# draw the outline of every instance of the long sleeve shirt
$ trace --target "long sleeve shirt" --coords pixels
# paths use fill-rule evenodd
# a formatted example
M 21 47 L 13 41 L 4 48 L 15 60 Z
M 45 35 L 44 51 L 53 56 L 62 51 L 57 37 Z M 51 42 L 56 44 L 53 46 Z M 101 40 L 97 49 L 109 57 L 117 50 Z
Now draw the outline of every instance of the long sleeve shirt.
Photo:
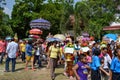
M 13 42 L 8 43 L 6 50 L 6 54 L 7 53 L 9 58 L 16 58 L 16 54 L 18 50 L 18 44 L 16 42 L 12 41 Z

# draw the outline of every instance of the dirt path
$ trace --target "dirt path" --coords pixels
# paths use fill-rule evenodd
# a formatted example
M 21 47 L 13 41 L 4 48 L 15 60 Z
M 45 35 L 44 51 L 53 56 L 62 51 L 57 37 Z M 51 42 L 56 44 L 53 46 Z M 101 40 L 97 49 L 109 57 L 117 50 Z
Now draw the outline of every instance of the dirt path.
M 6 72 L 8 73 L 4 72 L 4 64 L 2 65 L 0 65 L 0 80 L 51 80 L 50 77 L 49 73 L 50 75 L 49 71 L 50 73 L 49 69 L 45 69 L 47 68 L 45 67 L 39 69 L 35 69 L 37 70 L 33 71 L 30 69 L 27 71 L 24 70 L 24 68 L 25 64 L 20 62 L 17 62 L 16 67 L 16 71 L 14 72 Z M 65 77 L 62 73 L 63 73 L 63 67 L 62 66 L 58 68 L 56 68 L 56 72 L 54 73 L 56 73 L 56 77 L 55 80 L 69 80 L 69 79 Z M 10 68 L 11 70 L 11 65 Z

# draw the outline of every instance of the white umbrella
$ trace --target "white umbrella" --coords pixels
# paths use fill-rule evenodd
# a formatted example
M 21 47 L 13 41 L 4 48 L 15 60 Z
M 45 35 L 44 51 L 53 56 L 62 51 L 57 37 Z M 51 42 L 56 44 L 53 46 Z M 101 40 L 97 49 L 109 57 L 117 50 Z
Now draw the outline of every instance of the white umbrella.
M 61 40 L 62 41 L 63 41 L 67 38 L 62 34 L 57 34 L 53 36 L 55 37 L 53 38 L 57 38 Z

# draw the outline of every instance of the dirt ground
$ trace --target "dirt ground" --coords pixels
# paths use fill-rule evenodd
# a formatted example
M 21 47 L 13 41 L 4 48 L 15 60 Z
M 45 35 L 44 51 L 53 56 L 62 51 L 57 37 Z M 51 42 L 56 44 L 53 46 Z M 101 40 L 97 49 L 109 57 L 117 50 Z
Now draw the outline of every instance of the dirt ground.
M 37 70 L 33 71 L 30 69 L 27 71 L 24 70 L 25 65 L 26 64 L 22 62 L 18 60 L 17 59 L 16 67 L 16 71 L 14 72 L 4 72 L 4 70 L 5 64 L 0 65 L 0 80 L 51 80 L 50 77 L 50 72 L 49 74 L 50 70 L 48 68 L 47 70 L 45 64 L 42 68 L 38 69 L 35 69 Z M 56 76 L 55 80 L 70 80 L 68 78 L 63 75 L 63 70 L 64 72 L 63 67 L 64 66 L 58 66 L 60 67 L 56 68 L 55 75 L 56 73 Z M 11 70 L 11 66 L 10 64 L 10 68 Z

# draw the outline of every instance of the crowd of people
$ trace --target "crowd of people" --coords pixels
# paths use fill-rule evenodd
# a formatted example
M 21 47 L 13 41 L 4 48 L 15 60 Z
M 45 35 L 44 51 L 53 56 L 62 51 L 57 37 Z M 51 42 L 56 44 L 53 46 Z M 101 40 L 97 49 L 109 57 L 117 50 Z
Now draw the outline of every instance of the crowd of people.
M 64 75 L 72 80 L 75 76 L 76 80 L 120 80 L 120 42 L 115 41 L 111 40 L 110 42 L 104 41 L 94 41 L 94 38 L 92 37 L 91 36 L 89 40 L 74 40 L 69 36 L 68 36 L 65 41 L 49 41 L 51 42 L 44 41 L 44 42 L 38 39 L 39 40 L 19 40 L 19 41 L 15 39 L 14 38 L 8 41 L 6 41 L 2 39 L 0 41 L 0 64 L 4 63 L 3 62 L 3 58 L 5 58 L 5 72 L 9 72 L 10 71 L 9 67 L 9 62 L 12 61 L 12 69 L 11 71 L 14 72 L 15 70 L 15 66 L 17 57 L 21 57 L 21 60 L 24 64 L 25 62 L 25 70 L 29 70 L 28 66 L 30 62 L 31 64 L 31 68 L 33 71 L 37 69 L 35 68 L 42 68 L 43 64 L 42 65 L 43 60 L 46 64 L 47 62 L 46 68 L 50 69 L 50 75 L 52 80 L 55 80 L 55 68 L 60 65 L 64 65 L 64 71 L 63 73 Z

